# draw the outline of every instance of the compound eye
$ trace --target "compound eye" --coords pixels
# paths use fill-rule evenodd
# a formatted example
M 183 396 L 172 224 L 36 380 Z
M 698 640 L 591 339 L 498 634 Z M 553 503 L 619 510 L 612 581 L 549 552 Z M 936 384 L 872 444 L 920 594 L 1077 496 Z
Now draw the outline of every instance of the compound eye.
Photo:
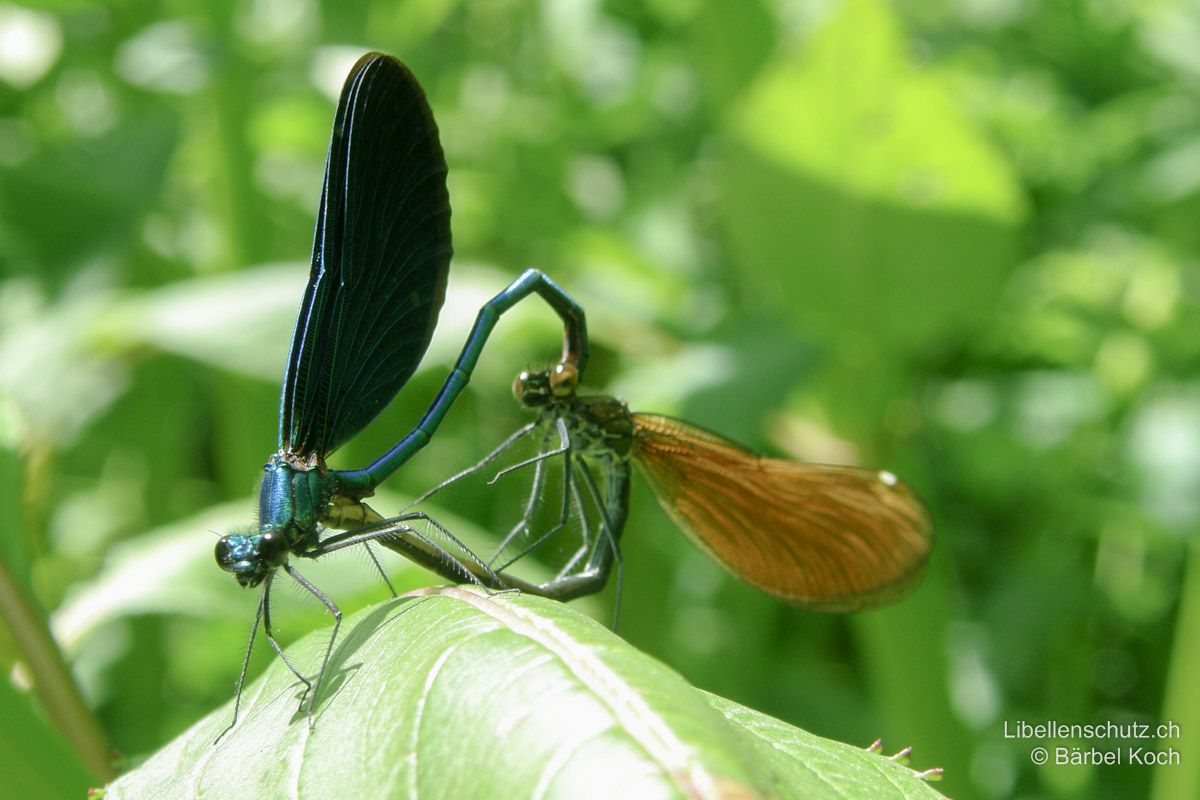
M 530 374 L 528 370 L 523 370 L 514 380 L 512 386 L 512 391 L 515 398 L 520 401 L 524 399 L 527 391 Z
M 574 364 L 567 362 L 559 362 L 550 373 L 549 382 L 551 393 L 557 397 L 567 397 L 575 392 L 578 382 L 578 371 Z
M 218 564 L 223 570 L 232 571 L 237 563 L 246 557 L 242 551 L 241 540 L 245 537 L 238 537 L 224 536 L 217 543 L 215 550 L 215 557 Z M 230 539 L 237 539 L 236 543 Z
M 285 537 L 278 532 L 267 532 L 261 535 L 259 547 L 259 554 L 264 561 L 272 566 L 279 566 L 283 564 L 289 550 L 288 543 Z

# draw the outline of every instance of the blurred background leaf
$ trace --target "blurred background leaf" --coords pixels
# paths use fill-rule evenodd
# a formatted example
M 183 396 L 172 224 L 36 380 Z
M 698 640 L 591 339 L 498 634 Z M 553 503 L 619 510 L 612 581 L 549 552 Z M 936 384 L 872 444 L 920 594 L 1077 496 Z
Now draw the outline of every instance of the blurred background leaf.
M 1151 4 L 749 0 L 742 2 L 311 0 L 97 4 L 60 1 L 0 6 L 0 554 L 57 639 L 114 749 L 135 758 L 153 751 L 230 696 L 255 601 L 211 565 L 212 534 L 253 525 L 253 482 L 276 441 L 278 385 L 304 277 L 334 100 L 350 63 L 367 48 L 401 56 L 426 87 L 448 155 L 456 251 L 447 306 L 424 366 L 384 415 L 336 456 L 336 466 L 363 466 L 409 429 L 436 391 L 480 303 L 531 264 L 545 269 L 587 307 L 596 353 L 586 380 L 643 410 L 678 414 L 774 455 L 883 466 L 907 478 L 931 505 L 939 540 L 925 584 L 900 606 L 847 619 L 787 609 L 734 582 L 683 541 L 640 484 L 633 488 L 620 634 L 701 687 L 825 736 L 863 745 L 876 738 L 916 747 L 915 764 L 945 766 L 944 792 L 957 798 L 1153 796 L 1161 800 L 1200 796 L 1200 698 L 1189 676 L 1200 648 L 1196 529 L 1200 508 L 1200 281 L 1200 91 L 1195 4 L 1171 0 Z M 482 456 L 525 420 L 507 392 L 516 371 L 554 358 L 559 334 L 545 309 L 533 302 L 505 320 L 435 442 L 389 482 L 379 510 L 390 510 Z M 1029 742 L 1004 738 L 1004 723 L 1177 720 L 1182 764 L 1159 768 L 1033 766 Z M 485 552 L 519 514 L 520 482 L 463 482 L 429 508 Z M 347 611 L 387 596 L 367 560 L 347 555 L 312 570 Z M 323 610 L 300 593 L 279 592 L 278 627 L 288 642 L 321 623 Z M 29 676 L 6 630 L 0 653 L 27 712 Z M 396 558 L 385 565 L 400 588 L 435 579 Z M 612 592 L 579 607 L 610 620 Z M 253 675 L 270 663 L 269 651 L 254 654 Z

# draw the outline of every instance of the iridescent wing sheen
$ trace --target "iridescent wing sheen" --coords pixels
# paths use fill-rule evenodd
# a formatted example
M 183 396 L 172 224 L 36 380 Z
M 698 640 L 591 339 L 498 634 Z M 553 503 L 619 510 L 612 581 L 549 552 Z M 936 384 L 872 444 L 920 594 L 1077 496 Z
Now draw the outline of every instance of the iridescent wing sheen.
M 900 596 L 918 581 L 932 545 L 932 529 L 929 514 L 913 491 L 889 472 L 850 467 L 809 464 L 756 455 L 716 435 L 676 419 L 651 414 L 633 414 L 637 439 L 633 455 L 662 507 L 693 542 L 740 579 L 782 600 L 821 611 L 846 611 L 881 605 Z
M 334 122 L 316 228 L 310 277 L 297 321 L 283 384 L 280 417 L 280 448 L 303 457 L 320 459 L 360 431 L 387 405 L 413 373 L 428 346 L 444 299 L 451 249 L 449 200 L 445 183 L 447 170 L 434 119 L 420 85 L 401 61 L 372 52 L 356 63 L 344 86 Z

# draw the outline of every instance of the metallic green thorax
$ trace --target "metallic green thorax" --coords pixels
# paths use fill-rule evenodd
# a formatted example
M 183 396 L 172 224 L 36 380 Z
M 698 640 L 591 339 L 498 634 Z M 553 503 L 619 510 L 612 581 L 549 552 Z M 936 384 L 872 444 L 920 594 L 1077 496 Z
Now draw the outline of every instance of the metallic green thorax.
M 304 470 L 291 465 L 282 454 L 274 454 L 265 465 L 259 499 L 259 533 L 274 531 L 282 532 L 290 544 L 289 549 L 308 548 L 317 544 L 316 532 L 317 525 L 325 516 L 324 510 L 328 506 L 335 491 L 333 475 L 318 467 Z
M 360 501 L 367 491 L 356 491 L 345 483 L 338 471 L 328 471 L 322 466 L 298 465 L 284 453 L 277 453 L 265 464 L 259 499 L 259 531 L 254 534 L 226 536 L 218 544 L 216 555 L 218 564 L 235 575 L 241 585 L 249 587 L 258 585 L 270 570 L 283 564 L 289 554 L 306 555 L 318 547 L 321 528 L 344 528 L 363 525 L 380 519 L 379 515 Z
M 355 486 L 342 471 L 327 470 L 322 466 L 297 466 L 286 454 L 276 453 L 265 465 L 259 500 L 259 533 L 283 532 L 293 552 L 308 551 L 318 545 L 318 526 L 341 529 L 377 520 L 379 515 L 360 501 L 372 492 L 365 487 Z
M 546 416 L 562 416 L 571 432 L 571 440 L 582 443 L 584 452 L 599 458 L 627 460 L 635 442 L 635 430 L 630 412 L 624 402 L 608 396 L 598 395 L 573 398 L 572 412 L 564 414 L 559 408 L 542 411 Z

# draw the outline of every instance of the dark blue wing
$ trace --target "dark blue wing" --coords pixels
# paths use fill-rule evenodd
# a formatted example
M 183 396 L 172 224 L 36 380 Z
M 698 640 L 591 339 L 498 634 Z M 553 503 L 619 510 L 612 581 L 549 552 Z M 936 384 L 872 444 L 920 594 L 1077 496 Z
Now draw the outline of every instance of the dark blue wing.
M 429 344 L 444 297 L 451 250 L 449 199 L 445 183 L 447 170 L 434 119 L 422 90 L 411 73 L 398 59 L 372 52 L 356 63 L 344 86 L 334 122 L 316 228 L 310 277 L 296 325 L 281 395 L 280 448 L 309 460 L 320 460 L 361 430 L 386 406 L 413 373 Z

